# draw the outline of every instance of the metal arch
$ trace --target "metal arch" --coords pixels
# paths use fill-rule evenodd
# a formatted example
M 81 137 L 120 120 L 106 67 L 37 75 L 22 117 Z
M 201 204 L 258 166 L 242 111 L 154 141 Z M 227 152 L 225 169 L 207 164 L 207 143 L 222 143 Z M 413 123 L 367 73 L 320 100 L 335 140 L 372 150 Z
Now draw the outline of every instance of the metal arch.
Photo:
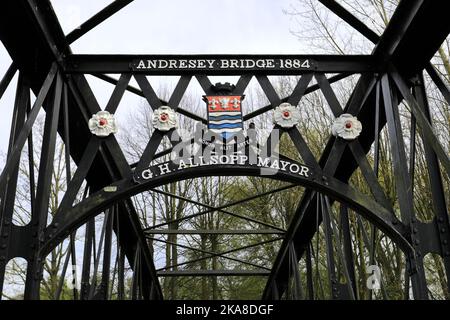
M 389 89 L 399 89 L 403 96 L 396 98 L 409 100 L 420 116 L 426 103 L 419 100 L 417 107 L 414 100 L 409 94 L 410 85 L 407 81 L 421 73 L 425 65 L 430 70 L 430 58 L 436 47 L 447 35 L 450 27 L 445 18 L 446 10 L 438 10 L 443 7 L 439 2 L 428 0 L 402 0 L 385 33 L 380 37 L 333 0 L 318 0 L 371 41 L 377 45 L 373 54 L 363 61 L 376 61 L 375 66 L 383 72 L 387 61 L 392 62 L 399 75 L 394 72 L 389 76 L 395 80 L 397 88 L 393 85 Z M 17 26 L 12 18 L 4 19 L 9 25 L 0 21 L 1 36 L 7 43 L 8 50 L 13 58 L 14 64 L 0 83 L 0 96 L 13 73 L 13 68 L 18 67 L 32 84 L 32 89 L 36 90 L 42 82 L 42 75 L 53 61 L 62 68 L 66 68 L 65 59 L 70 53 L 69 42 L 87 32 L 132 1 L 128 0 L 117 0 L 84 23 L 77 36 L 73 33 L 66 38 L 62 33 L 52 11 L 49 1 L 21 0 L 4 2 L 4 11 L 15 9 L 14 15 L 19 15 L 27 33 L 31 34 L 23 40 L 15 40 L 10 31 Z M 367 165 L 357 159 L 356 153 L 364 155 L 374 138 L 370 133 L 360 136 L 361 145 L 348 144 L 348 148 L 344 150 L 337 140 L 331 139 L 321 159 L 321 166 L 334 157 L 333 165 L 337 180 L 345 181 L 357 166 Z M 346 109 L 358 114 L 365 126 L 369 127 L 372 133 L 371 104 L 375 95 L 373 88 L 369 89 L 371 79 L 364 74 L 355 91 L 366 91 L 370 102 L 359 105 L 349 105 Z M 419 236 L 410 234 L 410 224 L 406 222 L 396 226 L 401 231 L 405 231 L 404 238 L 412 238 L 409 242 L 414 243 L 415 237 L 432 242 L 432 238 L 438 236 L 448 239 L 448 217 L 439 217 L 437 212 L 435 217 L 443 220 L 439 222 L 439 230 L 427 230 L 427 234 L 419 230 Z M 100 162 L 110 169 L 121 171 L 117 167 L 126 167 L 126 172 L 131 168 L 122 159 L 115 157 L 113 150 L 118 150 L 117 145 L 109 143 L 105 146 Z M 448 171 L 449 162 L 438 146 L 437 150 L 430 149 L 426 152 L 428 157 L 435 158 L 435 164 L 427 168 L 434 175 L 433 190 L 439 190 L 439 164 L 437 154 L 441 153 L 440 157 Z M 81 131 L 71 143 L 80 144 L 74 148 L 72 156 L 79 157 L 87 143 L 86 136 Z M 350 63 L 344 68 L 334 70 L 342 73 L 332 78 L 338 79 L 353 72 L 372 71 L 371 67 L 360 68 Z M 73 119 L 82 120 L 85 112 L 93 108 L 69 108 Z M 441 251 L 432 248 L 442 256 L 446 252 L 445 262 L 446 268 L 450 268 L 448 245 L 441 244 Z M 95 178 L 97 188 L 121 178 L 113 175 L 105 180 Z M 244 121 L 271 109 L 271 105 L 244 116 Z M 289 250 L 299 243 L 293 241 L 295 226 L 288 233 Z M 307 196 L 299 207 L 308 210 L 311 206 Z M 426 251 L 426 245 L 415 245 L 413 249 Z M 433 203 L 440 201 L 440 206 L 445 208 L 445 200 L 433 199 Z M 192 118 L 204 122 L 200 117 L 184 112 Z M 386 121 L 382 117 L 376 125 L 384 126 Z M 422 115 L 422 125 L 428 125 L 427 120 Z M 138 92 L 140 90 L 127 86 L 128 90 Z M 445 86 L 437 84 L 440 90 L 446 90 Z M 420 47 L 413 45 L 418 42 L 424 42 Z M 340 113 L 339 108 L 334 108 L 334 113 Z M 34 48 L 30 55 L 28 46 Z M 35 254 L 34 250 L 27 249 L 31 254 Z M 443 95 L 448 99 L 448 90 Z M 22 16 L 23 11 L 27 14 L 27 18 Z M 110 81 L 107 76 L 103 76 L 104 80 Z M 302 256 L 297 254 L 294 261 Z M 441 191 L 437 197 L 445 195 Z M 31 60 L 26 58 L 35 55 Z M 428 137 L 434 138 L 431 132 Z M 9 45 L 15 41 L 16 45 Z M 450 275 L 447 269 L 447 277 Z
M 128 178 L 112 184 L 105 189 L 100 190 L 68 210 L 57 215 L 52 223 L 48 227 L 44 237 L 48 240 L 43 244 L 41 255 L 46 254 L 65 237 L 88 219 L 97 215 L 117 201 L 137 194 L 144 191 L 172 182 L 193 178 L 212 176 L 217 172 L 217 167 L 213 165 L 201 166 L 203 167 L 187 168 L 178 172 L 173 172 L 157 177 L 141 184 L 137 184 Z M 348 185 L 332 177 L 321 176 L 316 179 L 309 179 L 290 173 L 280 171 L 273 176 L 266 176 L 273 179 L 294 183 L 321 192 L 344 202 L 382 230 L 388 235 L 406 252 L 412 250 L 410 243 L 403 235 L 405 226 L 395 218 L 392 213 L 367 196 L 360 193 Z M 221 175 L 238 176 L 260 176 L 260 169 L 253 166 L 247 166 L 223 165 L 221 169 Z M 111 187 L 117 191 L 111 192 Z

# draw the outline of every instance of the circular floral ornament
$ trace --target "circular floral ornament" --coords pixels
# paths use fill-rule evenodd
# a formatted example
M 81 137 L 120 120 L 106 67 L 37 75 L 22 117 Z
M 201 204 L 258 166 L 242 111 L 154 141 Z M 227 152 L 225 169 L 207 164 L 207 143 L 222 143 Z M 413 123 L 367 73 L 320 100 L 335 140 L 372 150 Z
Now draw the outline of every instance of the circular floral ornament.
M 274 113 L 274 123 L 284 128 L 291 128 L 298 124 L 300 120 L 300 112 L 298 108 L 288 103 L 283 103 L 281 104 L 275 108 Z
M 113 133 L 113 134 L 117 133 L 117 125 L 113 114 L 111 114 L 107 111 L 100 111 L 95 114 L 91 118 L 88 123 L 89 128 L 92 133 L 100 137 L 106 137 Z
M 162 106 L 160 107 L 154 111 L 152 119 L 152 123 L 155 128 L 161 131 L 168 131 L 174 128 L 178 128 L 178 119 L 174 110 L 167 106 Z
M 360 121 L 354 116 L 350 114 L 344 113 L 334 120 L 332 127 L 332 135 L 342 138 L 346 140 L 352 140 L 358 137 L 362 130 L 362 125 Z

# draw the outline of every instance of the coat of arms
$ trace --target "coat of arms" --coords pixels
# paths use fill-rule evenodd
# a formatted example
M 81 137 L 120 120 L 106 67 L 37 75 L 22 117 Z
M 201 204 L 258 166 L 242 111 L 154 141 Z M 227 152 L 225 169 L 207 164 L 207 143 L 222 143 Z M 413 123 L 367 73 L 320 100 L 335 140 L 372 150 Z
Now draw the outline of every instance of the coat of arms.
M 208 129 L 222 136 L 225 141 L 227 141 L 234 137 L 235 135 L 243 130 L 243 124 L 241 104 L 244 96 L 240 95 L 232 95 L 233 86 L 228 83 L 225 84 L 216 84 L 215 89 L 218 93 L 217 95 L 210 95 L 204 96 L 204 100 L 207 104 L 208 124 Z

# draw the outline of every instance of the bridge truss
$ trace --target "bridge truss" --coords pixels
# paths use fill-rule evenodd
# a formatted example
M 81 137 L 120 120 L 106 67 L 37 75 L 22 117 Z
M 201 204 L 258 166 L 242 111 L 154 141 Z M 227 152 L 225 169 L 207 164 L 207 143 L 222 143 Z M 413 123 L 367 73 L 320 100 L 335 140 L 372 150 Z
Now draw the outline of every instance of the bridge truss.
M 60 243 L 67 243 L 62 278 L 70 274 L 70 265 L 76 261 L 75 241 L 77 230 L 84 228 L 84 249 L 82 255 L 81 288 L 73 290 L 73 299 L 164 299 L 159 279 L 170 277 L 262 277 L 267 280 L 261 298 L 266 299 L 314 299 L 321 285 L 314 277 L 319 255 L 313 240 L 319 229 L 323 227 L 329 296 L 333 299 L 357 299 L 361 296 L 356 287 L 359 270 L 355 270 L 355 252 L 349 220 L 350 214 L 360 220 L 366 245 L 372 253 L 369 264 L 376 265 L 379 258 L 374 252 L 381 235 L 390 239 L 392 247 L 401 248 L 405 298 L 430 299 L 423 258 L 430 252 L 442 258 L 447 280 L 450 274 L 450 226 L 443 179 L 450 174 L 450 158 L 439 141 L 433 125 L 424 82 L 424 71 L 428 74 L 446 101 L 450 103 L 450 90 L 429 62 L 450 31 L 444 6 L 441 2 L 428 0 L 402 0 L 383 35 L 377 35 L 336 1 L 318 0 L 376 46 L 371 55 L 290 55 L 232 56 L 235 60 L 270 61 L 286 59 L 308 61 L 307 67 L 292 69 L 259 67 L 237 68 L 183 68 L 182 60 L 197 59 L 218 61 L 232 57 L 223 55 L 172 56 L 140 55 L 79 55 L 71 53 L 71 44 L 133 1 L 116 0 L 68 35 L 64 35 L 49 0 L 8 0 L 0 5 L 0 38 L 13 61 L 0 83 L 0 98 L 16 73 L 18 78 L 8 154 L 0 179 L 0 293 L 4 289 L 5 269 L 10 260 L 19 257 L 27 261 L 24 299 L 39 299 L 45 259 Z M 144 227 L 131 197 L 145 191 L 164 193 L 159 187 L 172 182 L 208 176 L 259 176 L 259 171 L 249 166 L 205 166 L 163 175 L 142 183 L 136 183 L 135 174 L 170 153 L 173 146 L 158 152 L 160 144 L 171 133 L 154 130 L 138 163 L 129 163 L 114 135 L 103 138 L 92 135 L 88 125 L 89 119 L 100 110 L 115 113 L 126 90 L 143 97 L 154 111 L 165 104 L 185 117 L 205 126 L 208 120 L 192 111 L 178 106 L 189 84 L 197 80 L 207 96 L 214 93 L 210 75 L 240 76 L 231 94 L 242 95 L 252 79 L 256 79 L 270 103 L 242 116 L 246 128 L 254 118 L 267 113 L 284 102 L 300 106 L 303 97 L 317 91 L 322 93 L 333 116 L 337 118 L 344 113 L 356 116 L 364 128 L 357 139 L 348 141 L 331 135 L 317 160 L 298 128 L 273 127 L 291 140 L 304 164 L 314 172 L 314 178 L 308 179 L 281 171 L 270 178 L 286 182 L 282 188 L 261 193 L 218 207 L 185 198 L 171 192 L 164 194 L 203 208 L 197 215 L 215 212 L 233 215 L 231 207 L 274 193 L 300 186 L 306 188 L 286 229 L 247 217 L 240 217 L 261 227 L 250 230 L 179 230 Z M 155 236 L 159 234 L 186 235 L 192 234 L 264 235 L 266 240 L 257 237 L 254 246 L 263 246 L 278 240 L 280 249 L 269 267 L 232 257 L 230 253 L 248 248 L 233 248 L 225 252 L 203 251 L 201 260 L 220 257 L 241 263 L 242 269 L 205 270 L 155 267 L 152 244 L 156 241 L 169 242 Z M 33 131 L 41 108 L 46 112 L 40 160 L 36 169 L 32 165 L 29 192 L 31 220 L 26 226 L 14 225 L 13 214 L 20 174 L 19 165 L 25 147 L 33 151 Z M 419 222 L 413 204 L 415 144 L 419 138 L 423 143 L 432 195 L 429 203 L 435 217 L 429 222 Z M 58 134 L 64 144 L 66 163 L 75 162 L 76 170 L 67 165 L 68 184 L 56 211 L 49 216 L 52 169 Z M 393 206 L 379 180 L 379 152 L 382 129 L 387 131 L 395 176 L 395 187 L 398 206 Z M 148 79 L 149 75 L 158 76 L 169 75 L 180 76 L 168 102 L 158 97 Z M 85 75 L 92 75 L 113 85 L 114 90 L 106 106 L 100 106 Z M 360 75 L 347 104 L 342 107 L 331 84 L 353 75 Z M 268 76 L 299 75 L 293 94 L 280 98 Z M 173 69 L 137 68 L 136 63 L 154 59 L 175 61 Z M 348 182 L 356 170 L 360 171 L 370 191 L 366 194 Z M 413 120 L 406 140 L 399 111 L 402 102 Z M 126 291 L 126 264 L 132 274 L 132 283 Z M 103 216 L 100 236 L 94 219 Z M 28 152 L 29 163 L 34 163 L 33 152 Z M 59 298 L 64 280 L 54 295 Z M 370 151 L 375 155 L 374 161 L 368 161 Z M 133 77 L 139 87 L 129 85 Z M 118 288 L 113 298 L 112 285 Z M 364 228 L 363 219 L 371 226 Z M 32 103 L 31 92 L 37 97 Z M 299 262 L 306 266 L 299 270 Z M 81 193 L 83 199 L 75 201 Z

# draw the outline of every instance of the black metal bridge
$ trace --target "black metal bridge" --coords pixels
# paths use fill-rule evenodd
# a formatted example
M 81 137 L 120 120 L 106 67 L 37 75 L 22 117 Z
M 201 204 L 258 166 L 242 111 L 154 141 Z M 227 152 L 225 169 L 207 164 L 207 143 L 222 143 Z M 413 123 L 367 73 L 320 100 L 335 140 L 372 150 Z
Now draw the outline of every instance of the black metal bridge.
M 86 229 L 81 274 L 81 290 L 74 290 L 73 299 L 109 299 L 112 278 L 111 253 L 113 234 L 117 240 L 118 254 L 117 265 L 118 299 L 125 299 L 125 259 L 133 272 L 131 299 L 164 299 L 159 277 L 206 276 L 261 276 L 267 279 L 262 299 L 313 298 L 318 285 L 313 279 L 314 248 L 311 241 L 322 223 L 324 229 L 330 297 L 334 299 L 358 299 L 351 231 L 349 227 L 349 210 L 362 217 L 391 240 L 404 253 L 405 297 L 429 299 L 424 260 L 425 254 L 434 253 L 442 257 L 448 286 L 450 273 L 450 224 L 442 177 L 450 175 L 450 159 L 437 137 L 431 118 L 423 76 L 425 70 L 449 104 L 450 91 L 430 61 L 450 31 L 447 7 L 442 1 L 422 0 L 402 0 L 383 35 L 379 36 L 334 0 L 318 0 L 376 46 L 371 55 L 256 55 L 251 56 L 201 55 L 182 56 L 134 55 L 76 55 L 69 45 L 133 1 L 117 0 L 70 33 L 65 36 L 48 0 L 7 0 L 0 3 L 0 39 L 13 61 L 0 83 L 0 98 L 17 72 L 18 80 L 7 160 L 0 177 L 0 293 L 4 287 L 5 268 L 11 259 L 21 256 L 27 263 L 24 299 L 39 299 L 45 258 L 56 246 L 65 241 L 69 242 L 62 279 L 67 273 L 69 261 L 76 262 L 75 233 L 81 226 Z M 172 182 L 208 176 L 260 176 L 260 170 L 245 163 L 237 165 L 205 165 L 167 173 L 138 183 L 134 176 L 172 151 L 172 147 L 157 153 L 162 140 L 177 130 L 161 131 L 155 129 L 138 163 L 129 163 L 114 136 L 100 137 L 92 134 L 87 123 L 92 116 L 103 109 L 114 115 L 126 90 L 145 98 L 154 111 L 163 106 L 169 106 L 177 113 L 204 125 L 209 119 L 178 106 L 190 82 L 197 81 L 208 96 L 215 93 L 208 75 L 240 76 L 231 94 L 241 96 L 254 77 L 271 103 L 242 116 L 246 127 L 256 117 L 270 112 L 282 103 L 298 106 L 304 96 L 320 90 L 335 118 L 345 113 L 356 116 L 363 126 L 360 136 L 352 141 L 331 136 L 317 161 L 298 128 L 273 127 L 290 138 L 304 164 L 313 172 L 313 176 L 302 176 L 280 170 L 270 178 L 290 183 L 285 189 L 300 186 L 306 188 L 287 229 L 263 224 L 264 229 L 242 230 L 174 230 L 143 227 L 131 197 L 147 190 L 162 192 L 158 187 Z M 252 269 L 228 270 L 198 270 L 184 269 L 156 270 L 149 238 L 156 241 L 155 234 L 264 234 L 275 236 L 266 242 L 280 241 L 280 248 L 271 268 L 264 268 L 247 261 L 237 261 Z M 32 133 L 40 109 L 45 110 L 44 134 L 38 170 L 31 166 L 30 199 L 31 222 L 24 226 L 16 226 L 12 220 L 19 176 L 19 164 L 24 147 L 33 148 Z M 435 217 L 428 223 L 418 221 L 413 204 L 415 137 L 424 140 L 424 149 L 432 192 L 431 204 Z M 394 208 L 380 184 L 378 176 L 378 156 L 370 164 L 367 155 L 371 149 L 378 155 L 380 134 L 384 127 L 388 132 L 399 208 Z M 55 147 L 58 135 L 64 141 L 69 182 L 58 208 L 50 222 L 48 213 Z M 181 76 L 168 102 L 156 95 L 146 75 L 175 75 Z M 85 77 L 88 73 L 115 86 L 106 107 L 100 106 Z M 330 84 L 356 74 L 360 76 L 347 105 L 341 106 Z M 299 80 L 290 96 L 280 97 L 269 80 L 270 75 L 299 75 Z M 399 111 L 399 103 L 405 103 L 414 121 L 409 139 L 411 146 L 405 146 Z M 370 194 L 365 194 L 347 182 L 358 168 L 369 186 Z M 95 256 L 95 217 L 104 213 L 101 240 Z M 207 212 L 223 212 L 233 214 L 229 208 L 237 203 L 215 207 L 193 201 Z M 207 259 L 244 249 L 236 248 L 226 252 L 202 252 Z M 331 210 L 337 205 L 339 212 L 339 233 Z M 306 274 L 299 273 L 298 260 L 306 262 Z M 268 194 L 264 193 L 240 200 L 241 203 Z M 69 158 L 75 162 L 77 171 L 71 172 Z M 92 281 L 92 272 L 101 274 L 99 281 Z M 79 193 L 85 193 L 81 202 L 74 201 Z M 283 65 L 287 61 L 298 61 L 298 65 Z M 366 233 L 369 248 L 375 245 Z M 133 77 L 140 87 L 129 85 Z M 37 98 L 31 104 L 30 89 Z M 169 66 L 158 68 L 157 60 Z M 173 148 L 180 142 L 172 140 Z M 117 74 L 118 80 L 108 75 Z

